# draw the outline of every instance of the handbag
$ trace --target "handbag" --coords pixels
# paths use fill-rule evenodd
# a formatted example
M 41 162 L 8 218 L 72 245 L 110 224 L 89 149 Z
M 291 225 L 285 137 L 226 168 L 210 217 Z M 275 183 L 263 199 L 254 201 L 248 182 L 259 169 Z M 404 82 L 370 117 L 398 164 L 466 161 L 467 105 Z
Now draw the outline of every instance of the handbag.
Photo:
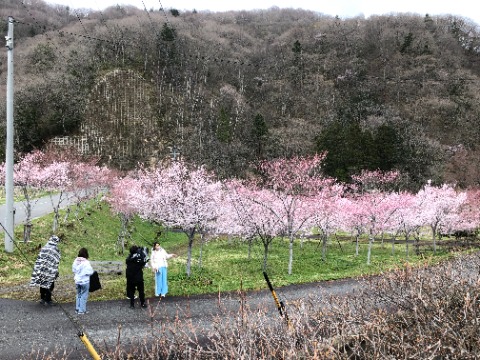
M 94 271 L 93 274 L 90 275 L 90 283 L 89 292 L 93 292 L 98 290 L 102 288 L 101 285 L 97 271 Z

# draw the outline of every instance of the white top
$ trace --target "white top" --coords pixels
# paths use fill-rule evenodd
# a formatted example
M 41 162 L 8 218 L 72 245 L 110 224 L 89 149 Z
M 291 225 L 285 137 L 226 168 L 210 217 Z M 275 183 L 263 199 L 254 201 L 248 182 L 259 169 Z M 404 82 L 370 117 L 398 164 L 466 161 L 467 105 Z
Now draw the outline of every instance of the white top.
M 151 265 L 153 271 L 158 271 L 159 268 L 164 267 L 168 267 L 167 260 L 174 256 L 173 254 L 168 254 L 164 249 L 160 247 L 160 249 L 156 250 L 152 250 L 150 261 L 150 265 Z
M 82 257 L 77 257 L 74 261 L 72 265 L 72 271 L 74 275 L 75 284 L 82 285 L 86 284 L 90 282 L 90 276 L 94 271 L 89 261 L 89 260 L 86 259 Z

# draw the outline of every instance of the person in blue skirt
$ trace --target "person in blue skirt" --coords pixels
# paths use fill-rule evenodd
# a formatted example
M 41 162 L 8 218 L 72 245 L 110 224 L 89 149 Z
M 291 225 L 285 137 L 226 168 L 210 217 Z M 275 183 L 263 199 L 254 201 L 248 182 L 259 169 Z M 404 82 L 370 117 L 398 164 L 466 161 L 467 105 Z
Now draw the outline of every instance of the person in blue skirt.
M 154 242 L 151 256 L 150 260 L 150 264 L 155 277 L 155 296 L 165 297 L 168 291 L 167 275 L 167 271 L 168 265 L 167 260 L 177 256 L 176 254 L 171 254 L 167 253 L 165 249 L 160 246 L 159 242 Z

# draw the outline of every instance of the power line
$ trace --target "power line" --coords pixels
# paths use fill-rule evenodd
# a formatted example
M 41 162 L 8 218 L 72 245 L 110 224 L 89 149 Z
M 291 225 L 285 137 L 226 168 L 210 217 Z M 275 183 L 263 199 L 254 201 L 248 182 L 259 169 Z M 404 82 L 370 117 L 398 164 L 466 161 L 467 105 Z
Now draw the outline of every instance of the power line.
M 170 25 L 168 17 L 163 6 L 161 2 L 161 0 L 158 0 L 160 5 L 160 10 L 162 10 L 164 14 L 167 24 Z M 142 4 L 143 2 L 143 0 L 142 0 Z
M 234 59 L 208 55 L 179 53 L 183 58 L 189 60 L 200 60 L 205 64 L 216 65 L 214 66 L 231 65 L 241 67 L 269 70 L 280 68 L 284 68 L 284 64 L 276 64 L 268 66 L 264 60 L 253 62 L 246 59 Z M 363 78 L 357 78 L 353 77 L 349 79 L 345 79 L 345 81 L 370 82 L 374 81 L 393 84 L 408 83 L 430 83 L 461 82 L 471 82 L 475 83 L 480 81 L 480 78 L 469 78 L 457 77 L 448 79 L 428 78 L 401 78 L 377 76 L 367 76 Z M 127 43 L 127 39 L 122 31 L 121 41 L 115 41 L 90 35 L 85 35 L 58 29 L 57 31 L 60 36 L 68 35 L 82 39 L 87 41 L 91 41 L 105 43 L 114 47 Z M 282 78 L 268 78 L 264 79 L 259 79 L 260 82 L 272 82 L 285 80 Z M 33 26 L 32 24 L 23 21 L 15 20 L 16 23 L 29 26 Z M 132 46 L 133 40 L 128 41 L 133 48 L 140 49 L 138 46 Z M 129 60 L 136 61 L 131 56 L 126 56 Z M 104 24 L 111 33 L 111 29 L 107 25 L 105 21 Z M 58 52 L 62 54 L 54 44 L 53 45 Z M 336 77 L 329 80 L 335 82 Z M 47 42 L 51 42 L 48 38 Z M 40 27 L 37 21 L 37 26 Z M 140 25 L 142 24 L 139 19 Z M 44 33 L 40 35 L 46 35 Z
M 88 33 L 79 15 L 75 9 L 73 10 L 77 18 L 84 30 L 87 35 Z
M 274 65 L 267 67 L 262 66 L 262 61 L 256 62 L 252 62 L 247 60 L 226 58 L 217 57 L 215 56 L 187 54 L 183 53 L 184 58 L 187 58 L 201 60 L 207 62 L 211 62 L 219 64 L 231 64 L 240 66 L 273 69 L 278 67 Z M 403 78 L 399 78 L 375 76 L 368 76 L 364 79 L 352 78 L 352 80 L 362 81 L 369 80 L 387 81 L 396 83 L 409 82 L 447 82 L 456 81 L 475 82 L 480 81 L 480 79 L 470 78 L 440 79 Z M 66 34 L 88 40 L 90 41 L 103 42 L 114 45 L 120 45 L 120 41 L 114 41 L 89 35 L 84 35 L 62 30 L 56 30 L 61 35 Z M 16 20 L 15 22 L 25 25 L 33 26 L 31 24 Z M 122 35 L 122 40 L 126 40 L 125 39 Z
M 219 65 L 226 64 L 231 64 L 237 66 L 241 66 L 267 69 L 274 69 L 278 67 L 284 67 L 284 64 L 276 65 L 266 66 L 265 62 L 261 61 L 253 62 L 246 59 L 231 59 L 214 56 L 204 55 L 190 55 L 183 53 L 182 55 L 185 59 L 187 58 L 201 60 L 205 62 Z M 361 79 L 357 81 L 371 80 L 386 81 L 395 83 L 412 82 L 446 82 L 455 81 L 476 82 L 480 80 L 480 79 L 467 78 L 447 79 L 414 79 L 404 78 L 402 79 L 389 77 L 369 76 L 368 79 Z M 91 41 L 102 42 L 116 46 L 122 44 L 126 39 L 123 33 L 121 41 L 114 41 L 89 35 L 84 35 L 58 29 L 60 35 L 66 34 L 86 40 Z M 148 17 L 153 30 L 158 34 L 155 28 L 154 23 L 147 9 L 143 0 L 141 0 L 145 11 Z M 160 0 L 158 0 L 168 25 L 170 23 L 164 8 Z M 87 32 L 77 12 L 75 13 L 85 32 Z M 31 24 L 17 20 L 18 23 L 31 26 Z M 33 15 L 29 12 L 39 28 L 41 28 Z M 28 12 L 28 10 L 23 0 L 19 0 L 25 8 Z M 105 25 L 110 33 L 111 31 L 104 21 Z M 142 24 L 139 19 L 140 25 Z
M 104 42 L 114 44 L 118 44 L 115 42 L 110 40 L 98 38 L 93 36 L 85 35 L 74 33 L 67 31 L 58 29 L 54 31 L 56 31 L 62 36 L 65 34 L 89 40 L 96 41 Z M 24 22 L 17 20 L 14 21 L 16 22 L 23 25 L 33 26 L 32 25 L 32 24 Z M 45 33 L 40 34 L 45 36 Z M 38 23 L 37 24 L 39 27 Z
M 17 0 L 20 1 L 24 8 L 28 13 L 30 16 L 34 21 L 36 25 L 39 29 L 43 29 L 42 28 L 35 17 L 29 10 L 25 4 L 23 0 Z M 33 26 L 32 24 L 28 24 L 20 21 L 19 20 L 15 20 L 15 22 L 21 24 L 26 25 Z M 59 54 L 63 56 L 63 55 L 53 43 L 52 44 L 53 46 Z M 49 41 L 47 37 L 47 42 L 50 42 L 50 39 Z M 45 35 L 45 33 L 40 34 L 43 35 Z
M 145 4 L 143 0 L 141 0 L 144 8 L 145 12 L 146 13 L 151 25 L 154 32 L 155 33 L 158 35 L 158 32 L 154 25 L 153 21 L 147 9 L 146 8 Z M 168 23 L 168 18 L 167 21 Z

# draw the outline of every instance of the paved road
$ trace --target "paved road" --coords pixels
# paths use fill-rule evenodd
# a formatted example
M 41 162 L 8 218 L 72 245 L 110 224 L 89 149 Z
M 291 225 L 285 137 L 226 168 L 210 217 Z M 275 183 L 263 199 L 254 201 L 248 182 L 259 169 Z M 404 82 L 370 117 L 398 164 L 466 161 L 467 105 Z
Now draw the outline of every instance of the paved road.
M 31 201 L 32 209 L 32 219 L 40 217 L 48 214 L 53 212 L 54 210 L 53 204 L 58 204 L 60 198 L 60 194 L 56 194 L 44 197 L 37 199 Z M 21 224 L 25 222 L 26 218 L 26 211 L 25 202 L 17 202 L 14 204 L 15 214 L 14 219 L 15 225 Z M 75 202 L 75 196 L 71 193 L 67 193 L 62 195 L 60 206 L 60 208 L 64 208 L 70 205 Z M 6 204 L 0 206 L 0 222 L 4 223 L 6 214 Z M 3 228 L 0 227 L 0 232 L 3 232 Z
M 33 351 L 42 353 L 52 351 L 55 347 L 68 349 L 69 353 L 68 359 L 89 359 L 89 355 L 77 334 L 79 329 L 83 329 L 89 338 L 98 349 L 108 348 L 113 349 L 117 341 L 121 325 L 121 344 L 126 344 L 149 337 L 155 329 L 178 320 L 191 321 L 198 328 L 209 329 L 215 316 L 223 317 L 239 313 L 240 299 L 237 294 L 222 294 L 222 295 L 202 296 L 186 298 L 180 297 L 168 297 L 160 302 L 157 298 L 149 299 L 149 309 L 130 309 L 127 300 L 88 302 L 89 313 L 80 318 L 74 316 L 74 304 L 68 303 L 48 308 L 35 302 L 0 299 L 0 359 L 20 359 Z M 356 279 L 303 285 L 298 285 L 276 289 L 277 294 L 287 305 L 299 299 L 308 297 L 312 301 L 322 303 L 325 294 L 344 295 L 354 293 L 360 286 Z M 279 316 L 271 292 L 267 291 L 250 292 L 246 296 L 246 304 L 251 310 L 264 309 L 274 317 Z

